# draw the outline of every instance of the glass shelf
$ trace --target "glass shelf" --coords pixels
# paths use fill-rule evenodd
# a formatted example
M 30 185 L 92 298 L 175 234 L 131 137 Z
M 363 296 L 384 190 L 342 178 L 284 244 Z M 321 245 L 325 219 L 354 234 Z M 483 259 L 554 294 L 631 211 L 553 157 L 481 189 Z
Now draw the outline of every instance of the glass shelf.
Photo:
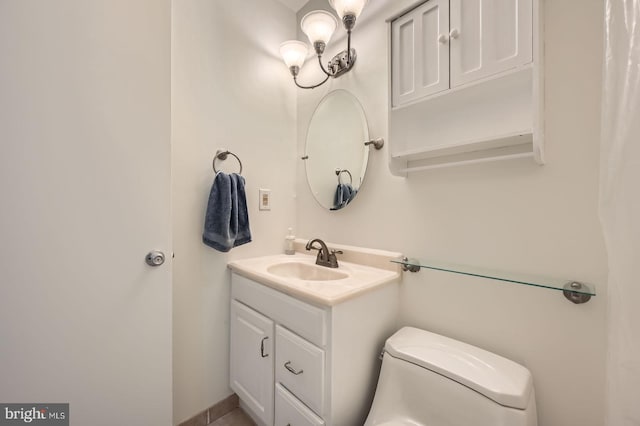
M 413 272 L 417 272 L 422 268 L 485 278 L 507 282 L 562 291 L 568 299 L 575 303 L 585 303 L 592 296 L 596 295 L 595 288 L 591 285 L 575 281 L 535 275 L 519 274 L 465 265 L 447 263 L 438 261 L 409 259 L 400 260 L 392 260 L 393 263 L 397 263 L 403 265 L 403 270 Z

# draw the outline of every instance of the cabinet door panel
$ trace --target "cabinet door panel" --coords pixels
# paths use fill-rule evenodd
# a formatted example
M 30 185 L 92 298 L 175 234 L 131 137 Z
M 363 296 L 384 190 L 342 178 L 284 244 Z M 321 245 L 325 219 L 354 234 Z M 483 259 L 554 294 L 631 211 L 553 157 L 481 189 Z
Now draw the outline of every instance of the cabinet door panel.
M 483 43 L 481 6 L 484 0 L 459 0 L 458 2 L 454 1 L 450 8 L 453 16 L 459 12 L 459 24 L 452 15 L 451 20 L 451 29 L 463 35 L 452 36 L 451 45 L 451 61 L 453 62 L 451 71 L 454 73 L 452 85 L 456 84 L 455 76 L 459 73 L 464 74 L 468 74 L 478 71 L 483 65 L 482 57 L 483 47 Z M 456 68 L 455 63 L 459 56 L 459 70 Z M 456 5 L 459 5 L 459 9 L 456 9 Z
M 532 62 L 532 0 L 451 0 L 450 21 L 452 37 L 450 41 L 451 69 L 451 88 L 468 82 L 490 76 Z
M 391 59 L 392 87 L 392 106 L 398 106 L 449 88 L 449 65 L 448 40 L 449 26 L 448 21 L 449 5 L 448 0 L 431 0 L 393 21 L 391 25 L 392 51 Z
M 230 336 L 230 386 L 258 417 L 267 424 L 273 424 L 274 390 L 273 386 L 274 380 L 274 340 L 273 335 L 274 323 L 268 318 L 233 299 L 231 303 Z

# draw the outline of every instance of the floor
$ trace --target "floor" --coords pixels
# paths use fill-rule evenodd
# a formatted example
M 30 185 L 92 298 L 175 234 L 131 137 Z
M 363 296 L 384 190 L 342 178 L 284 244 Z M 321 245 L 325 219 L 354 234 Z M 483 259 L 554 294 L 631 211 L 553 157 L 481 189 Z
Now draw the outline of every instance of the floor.
M 257 426 L 240 408 L 237 408 L 210 424 L 209 426 Z

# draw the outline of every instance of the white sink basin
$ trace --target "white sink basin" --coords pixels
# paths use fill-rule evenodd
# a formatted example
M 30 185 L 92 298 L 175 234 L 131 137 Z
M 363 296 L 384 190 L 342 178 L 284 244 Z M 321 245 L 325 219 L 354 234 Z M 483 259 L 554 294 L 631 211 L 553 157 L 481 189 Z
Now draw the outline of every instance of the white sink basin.
M 291 262 L 277 263 L 270 266 L 266 269 L 268 273 L 285 278 L 290 278 L 309 281 L 332 281 L 344 279 L 350 276 L 348 274 L 339 270 L 307 263 L 299 262 Z
M 389 262 L 390 260 L 402 258 L 400 253 L 361 249 L 349 246 L 339 246 L 331 244 L 332 247 L 344 251 L 338 260 L 339 268 L 330 268 L 314 264 L 317 256 L 298 252 L 294 255 L 275 255 L 236 260 L 229 263 L 229 267 L 237 274 L 295 297 L 313 303 L 326 306 L 331 306 L 342 302 L 375 287 L 398 280 L 400 276 L 400 268 L 398 264 Z M 350 259 L 374 262 L 375 266 L 351 262 Z M 303 248 L 307 241 L 300 240 Z

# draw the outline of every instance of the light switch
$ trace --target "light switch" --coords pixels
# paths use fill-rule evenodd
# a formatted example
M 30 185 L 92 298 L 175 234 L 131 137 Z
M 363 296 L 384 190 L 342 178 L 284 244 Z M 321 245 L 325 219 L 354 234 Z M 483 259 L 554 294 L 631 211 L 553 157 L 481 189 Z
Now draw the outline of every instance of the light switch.
M 259 189 L 259 210 L 270 210 L 271 208 L 271 197 L 270 199 L 271 190 L 269 189 Z

